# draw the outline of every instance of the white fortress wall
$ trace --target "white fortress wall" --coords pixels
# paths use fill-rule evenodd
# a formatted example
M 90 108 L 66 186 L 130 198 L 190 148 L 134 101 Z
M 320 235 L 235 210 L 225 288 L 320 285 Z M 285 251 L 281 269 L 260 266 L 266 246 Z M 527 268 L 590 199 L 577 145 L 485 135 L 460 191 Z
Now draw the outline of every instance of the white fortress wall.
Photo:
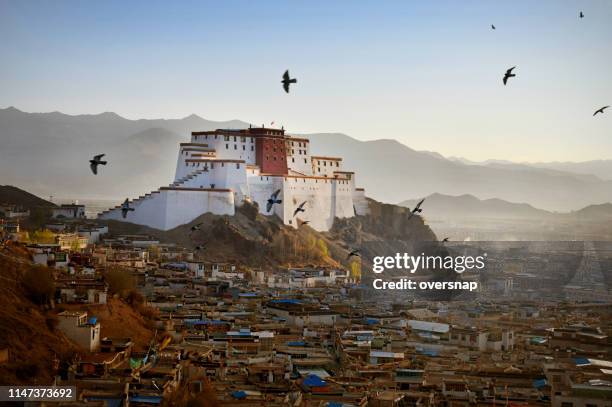
M 281 192 L 277 198 L 285 201 L 283 190 L 283 176 L 257 175 L 249 175 L 248 179 L 251 202 L 257 202 L 261 214 L 268 216 L 275 214 L 283 219 L 284 212 L 283 205 L 275 204 L 270 213 L 266 212 L 267 201 L 274 192 L 280 188 Z
M 235 196 L 235 200 L 236 204 L 240 204 L 249 193 L 246 174 L 246 164 L 243 162 L 220 160 L 213 160 L 205 162 L 198 162 L 196 167 L 198 170 L 192 178 L 184 182 L 181 186 L 192 188 L 228 189 L 232 189 Z M 206 167 L 208 171 L 202 171 Z
M 249 164 L 254 164 L 256 160 L 255 153 L 255 137 L 251 136 L 236 134 L 238 135 L 231 135 L 215 134 L 213 135 L 192 135 L 193 142 L 207 144 L 216 151 L 217 158 L 228 159 L 243 160 Z
M 164 191 L 155 191 L 144 198 L 138 199 L 135 203 L 130 201 L 130 208 L 134 208 L 134 211 L 128 211 L 126 218 L 123 218 L 121 208 L 114 208 L 99 215 L 99 219 L 115 220 L 144 225 L 154 228 L 164 230 L 166 223 L 165 215 L 166 211 L 166 197 Z
M 168 230 L 183 224 L 188 223 L 204 213 L 211 213 L 219 215 L 235 215 L 234 196 L 231 190 L 215 190 L 196 188 L 191 189 L 187 188 L 179 189 L 170 188 L 166 189 L 162 188 L 161 192 L 165 194 L 166 198 L 165 215 L 165 224 L 163 230 Z
M 330 230 L 335 217 L 345 218 L 353 216 L 352 190 L 349 181 L 322 177 L 291 177 L 285 177 L 284 186 L 284 195 L 285 199 L 283 204 L 285 214 L 284 223 L 296 227 L 300 226 L 298 220 L 309 221 L 309 226 L 319 231 Z M 306 200 L 305 212 L 300 212 L 293 218 L 293 211 Z

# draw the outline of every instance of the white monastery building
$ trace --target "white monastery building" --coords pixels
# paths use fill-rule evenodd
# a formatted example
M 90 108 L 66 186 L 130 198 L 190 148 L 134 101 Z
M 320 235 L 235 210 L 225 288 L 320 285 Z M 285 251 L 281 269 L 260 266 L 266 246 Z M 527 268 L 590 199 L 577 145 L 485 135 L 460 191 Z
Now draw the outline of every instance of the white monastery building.
M 131 201 L 129 206 L 135 210 L 128 212 L 124 220 L 120 205 L 101 213 L 98 219 L 111 219 L 135 223 L 163 230 L 168 230 L 189 222 L 207 212 L 219 215 L 234 215 L 236 207 L 246 202 L 256 202 L 262 215 L 276 215 L 287 225 L 297 227 L 304 221 L 308 221 L 310 226 L 319 231 L 329 230 L 335 218 L 344 218 L 367 214 L 368 209 L 364 189 L 356 187 L 354 172 L 344 171 L 341 157 L 310 156 L 309 139 L 286 135 L 284 129 L 260 128 L 251 127 L 247 129 L 218 129 L 214 131 L 192 132 L 191 142 L 180 144 L 175 177 L 173 183 Z M 280 190 L 278 197 L 283 203 L 276 204 L 267 212 L 267 201 L 276 190 Z M 304 201 L 304 211 L 294 216 L 294 210 Z

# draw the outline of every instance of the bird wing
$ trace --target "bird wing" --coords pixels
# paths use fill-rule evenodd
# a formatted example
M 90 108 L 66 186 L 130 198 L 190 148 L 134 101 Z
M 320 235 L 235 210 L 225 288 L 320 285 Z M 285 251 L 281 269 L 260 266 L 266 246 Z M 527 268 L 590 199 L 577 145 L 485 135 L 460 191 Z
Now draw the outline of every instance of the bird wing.
M 129 200 L 127 197 L 123 203 L 123 206 L 128 207 L 129 207 Z
M 101 158 L 105 156 L 105 154 L 102 154 L 94 156 L 94 160 L 97 161 L 101 160 Z
M 302 209 L 306 203 L 306 201 L 305 201 L 303 202 L 299 205 L 299 208 Z
M 271 209 L 273 204 L 272 202 L 273 202 L 272 200 L 268 200 L 267 203 L 266 208 L 266 212 L 270 212 Z
M 507 70 L 506 74 L 508 75 L 512 73 L 512 71 L 517 67 L 515 66 Z
M 287 81 L 287 83 L 290 79 L 289 71 L 287 69 L 283 75 L 283 81 Z
M 93 163 L 90 163 L 90 167 L 92 172 L 93 172 L 94 175 L 97 175 L 97 164 Z
M 504 74 L 503 80 L 503 84 L 505 85 L 507 84 L 507 80 L 509 76 L 506 74 L 505 76 Z
M 425 199 L 423 199 L 419 202 L 418 203 L 415 208 L 415 210 L 418 210 L 423 203 Z
M 277 190 L 273 193 L 271 197 L 272 197 L 273 200 L 276 200 L 281 191 L 279 188 L 278 190 Z
M 289 83 L 290 82 L 287 81 L 283 82 L 283 87 L 287 94 L 288 92 L 289 94 Z

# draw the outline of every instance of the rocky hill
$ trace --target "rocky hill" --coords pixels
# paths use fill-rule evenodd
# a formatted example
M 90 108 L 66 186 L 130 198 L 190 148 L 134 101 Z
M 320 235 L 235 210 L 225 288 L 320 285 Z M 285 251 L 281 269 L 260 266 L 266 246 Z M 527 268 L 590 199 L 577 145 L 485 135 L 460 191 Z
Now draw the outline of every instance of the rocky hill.
M 235 216 L 202 215 L 189 224 L 181 226 L 166 232 L 134 224 L 114 221 L 108 221 L 111 231 L 116 234 L 135 233 L 151 235 L 163 242 L 173 242 L 191 249 L 201 245 L 204 249 L 197 252 L 201 258 L 217 261 L 230 261 L 251 268 L 289 266 L 302 266 L 311 264 L 349 267 L 355 259 L 348 259 L 348 255 L 353 248 L 363 250 L 362 265 L 363 270 L 369 268 L 372 256 L 393 253 L 400 247 L 406 247 L 422 242 L 429 242 L 438 240 L 435 235 L 419 215 L 408 219 L 409 211 L 405 208 L 369 200 L 370 215 L 336 220 L 334 227 L 328 232 L 318 232 L 306 225 L 302 225 L 297 229 L 282 224 L 277 217 L 260 215 L 253 204 L 246 204 L 239 208 Z M 201 225 L 199 230 L 190 232 L 193 225 Z
M 4 204 L 4 203 L 17 205 L 28 209 L 41 208 L 54 208 L 56 205 L 37 196 L 13 186 L 9 185 L 0 185 L 0 203 Z

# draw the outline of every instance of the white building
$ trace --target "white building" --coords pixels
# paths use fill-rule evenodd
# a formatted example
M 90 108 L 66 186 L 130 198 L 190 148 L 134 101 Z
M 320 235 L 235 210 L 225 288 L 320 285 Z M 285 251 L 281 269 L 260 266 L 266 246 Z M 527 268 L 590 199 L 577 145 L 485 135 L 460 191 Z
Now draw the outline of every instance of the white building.
M 58 219 L 56 218 L 77 219 L 84 219 L 86 215 L 85 214 L 85 205 L 73 204 L 62 204 L 61 206 L 52 209 L 52 217 Z
M 94 318 L 88 319 L 87 312 L 77 312 L 64 311 L 58 314 L 58 328 L 70 339 L 83 348 L 89 351 L 95 351 L 99 349 L 100 343 L 100 323 Z
M 122 220 L 163 230 L 168 230 L 191 221 L 205 212 L 221 215 L 234 215 L 236 207 L 247 201 L 257 203 L 263 215 L 277 215 L 285 224 L 297 227 L 301 221 L 309 221 L 309 225 L 319 231 L 328 230 L 332 225 L 335 217 L 343 218 L 366 214 L 368 210 L 364 190 L 356 187 L 354 172 L 343 171 L 341 157 L 311 157 L 308 139 L 288 136 L 283 129 L 273 129 L 261 127 L 238 130 L 218 130 L 192 133 L 191 142 L 180 144 L 174 183 L 130 201 L 130 207 L 135 211 L 129 211 L 124 219 L 119 205 L 98 215 L 100 219 Z M 281 191 L 277 198 L 283 202 L 274 205 L 268 213 L 266 206 L 268 199 L 277 190 Z M 294 210 L 305 201 L 304 211 L 294 216 Z

